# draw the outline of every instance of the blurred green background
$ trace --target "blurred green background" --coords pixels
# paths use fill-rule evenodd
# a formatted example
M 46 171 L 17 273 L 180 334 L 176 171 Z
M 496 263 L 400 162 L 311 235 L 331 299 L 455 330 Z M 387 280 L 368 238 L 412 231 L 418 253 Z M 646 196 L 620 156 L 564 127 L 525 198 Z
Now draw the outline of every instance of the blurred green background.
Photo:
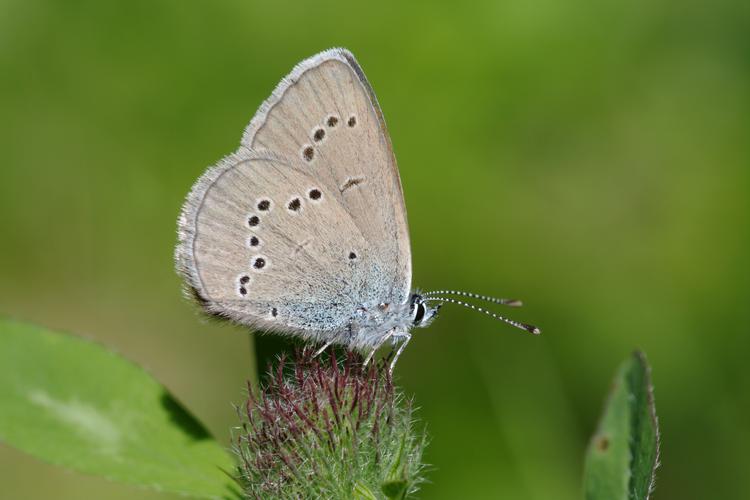
M 655 498 L 740 498 L 750 490 L 750 336 L 750 223 L 750 4 L 744 1 L 648 1 L 318 2 L 51 1 L 3 0 L 0 4 L 0 313 L 95 338 L 148 368 L 226 444 L 236 419 L 230 403 L 242 401 L 244 381 L 256 373 L 251 338 L 243 329 L 205 321 L 182 296 L 172 260 L 177 215 L 184 196 L 203 169 L 237 147 L 242 129 L 276 84 L 299 60 L 332 46 L 346 46 L 358 57 L 379 97 L 399 160 L 411 227 L 416 286 L 430 289 L 448 287 L 525 299 L 527 306 L 512 317 L 541 325 L 545 334 L 535 339 L 461 308 L 447 306 L 433 328 L 418 331 L 397 368 L 400 383 L 415 399 L 432 438 L 426 458 L 434 467 L 421 498 L 573 499 L 579 497 L 583 453 L 617 365 L 636 345 L 646 351 L 652 364 L 664 444 Z M 50 467 L 0 444 L 0 481 L 6 498 L 169 498 Z

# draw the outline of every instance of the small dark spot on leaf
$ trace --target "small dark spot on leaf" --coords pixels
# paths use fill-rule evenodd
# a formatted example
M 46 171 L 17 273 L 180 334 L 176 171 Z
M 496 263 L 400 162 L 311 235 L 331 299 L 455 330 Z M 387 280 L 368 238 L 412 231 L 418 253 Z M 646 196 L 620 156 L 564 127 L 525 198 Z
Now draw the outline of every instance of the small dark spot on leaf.
M 595 445 L 597 449 L 601 452 L 605 452 L 609 447 L 610 442 L 607 436 L 599 436 L 596 440 Z

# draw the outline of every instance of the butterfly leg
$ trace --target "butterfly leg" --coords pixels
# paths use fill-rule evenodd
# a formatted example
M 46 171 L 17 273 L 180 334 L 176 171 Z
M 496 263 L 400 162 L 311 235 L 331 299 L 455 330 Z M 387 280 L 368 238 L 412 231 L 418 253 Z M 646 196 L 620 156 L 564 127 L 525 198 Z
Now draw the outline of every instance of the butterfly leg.
M 317 357 L 325 351 L 332 343 L 332 341 L 328 341 L 319 349 L 313 354 L 313 358 L 315 358 Z
M 368 355 L 363 364 L 363 367 L 366 367 L 369 363 L 377 350 L 390 338 L 395 334 L 395 328 L 389 331 L 380 339 L 378 341 L 375 345 L 372 350 Z
M 407 333 L 401 334 L 404 338 L 396 353 L 396 354 L 389 367 L 389 375 L 393 376 L 392 375 L 394 369 L 397 361 L 399 357 L 411 339 L 411 334 Z

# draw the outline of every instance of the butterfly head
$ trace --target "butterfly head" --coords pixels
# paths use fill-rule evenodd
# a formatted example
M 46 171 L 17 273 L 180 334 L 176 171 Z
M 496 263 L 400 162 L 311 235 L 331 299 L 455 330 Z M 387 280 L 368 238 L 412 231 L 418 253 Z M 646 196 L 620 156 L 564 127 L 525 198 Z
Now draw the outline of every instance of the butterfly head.
M 442 304 L 431 306 L 423 296 L 418 293 L 414 293 L 411 298 L 411 319 L 414 327 L 426 327 L 436 318 Z

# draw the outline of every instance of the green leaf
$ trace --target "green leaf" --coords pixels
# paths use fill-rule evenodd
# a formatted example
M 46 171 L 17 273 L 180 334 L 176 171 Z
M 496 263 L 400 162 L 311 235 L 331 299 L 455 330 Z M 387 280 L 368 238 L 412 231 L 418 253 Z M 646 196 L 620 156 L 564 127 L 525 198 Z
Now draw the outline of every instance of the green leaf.
M 45 461 L 69 467 L 76 470 L 159 490 L 201 498 L 237 498 L 237 487 L 228 474 L 234 470 L 233 459 L 208 433 L 204 427 L 189 413 L 157 382 L 142 369 L 95 343 L 71 336 L 52 332 L 36 326 L 0 319 L 0 440 Z
M 648 499 L 653 489 L 659 454 L 659 433 L 649 369 L 644 353 L 636 351 L 620 368 L 615 378 L 612 389 L 597 431 L 592 439 L 587 452 L 584 477 L 584 491 L 587 500 L 643 500 Z

